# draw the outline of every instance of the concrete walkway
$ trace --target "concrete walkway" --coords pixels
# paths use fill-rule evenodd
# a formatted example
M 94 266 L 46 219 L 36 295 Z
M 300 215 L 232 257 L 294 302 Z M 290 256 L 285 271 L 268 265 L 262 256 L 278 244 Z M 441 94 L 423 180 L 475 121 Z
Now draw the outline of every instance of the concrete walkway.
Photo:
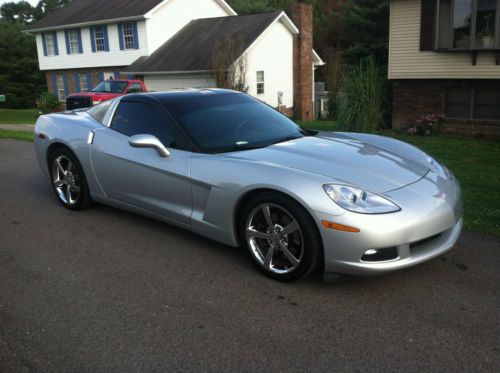
M 34 125 L 28 124 L 0 124 L 0 129 L 5 130 L 14 131 L 29 132 L 33 132 L 34 130 Z

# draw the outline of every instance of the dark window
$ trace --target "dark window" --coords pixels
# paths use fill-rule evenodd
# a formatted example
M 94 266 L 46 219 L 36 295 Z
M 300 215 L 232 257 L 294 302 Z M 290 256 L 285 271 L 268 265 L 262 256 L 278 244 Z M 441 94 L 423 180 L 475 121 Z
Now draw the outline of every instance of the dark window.
M 494 87 L 482 87 L 479 85 L 470 87 L 450 87 L 446 89 L 445 112 L 447 116 L 453 118 L 478 119 L 500 120 L 500 91 Z
M 166 103 L 166 108 L 203 152 L 210 153 L 217 153 L 266 147 L 275 143 L 296 138 L 303 137 L 301 130 L 295 123 L 274 109 L 264 104 L 260 101 L 248 95 L 237 93 L 235 94 L 208 94 L 203 97 L 185 98 Z
M 132 136 L 140 134 L 148 134 L 156 136 L 166 147 L 171 147 L 174 141 L 174 137 L 172 131 L 171 124 L 164 114 L 162 113 L 160 109 L 152 105 L 138 102 L 121 102 L 118 107 L 115 113 L 111 124 L 111 128 L 127 136 Z
M 497 8 L 499 8 L 500 0 L 439 0 L 437 6 L 438 17 L 437 18 L 437 24 L 436 47 L 439 49 L 456 49 L 460 50 L 475 49 L 491 49 L 497 47 L 499 38 Z
M 143 92 L 143 89 L 141 84 L 137 83 L 132 83 L 134 84 L 131 84 L 128 90 L 128 93 L 138 93 Z
M 87 113 L 100 123 L 103 123 L 104 118 L 110 106 L 113 101 L 112 100 L 108 100 L 88 110 Z

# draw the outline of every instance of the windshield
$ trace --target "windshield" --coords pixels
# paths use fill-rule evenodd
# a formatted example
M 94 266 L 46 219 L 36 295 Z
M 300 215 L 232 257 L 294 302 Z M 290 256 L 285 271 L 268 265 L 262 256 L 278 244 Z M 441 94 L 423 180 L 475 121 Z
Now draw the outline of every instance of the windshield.
M 303 137 L 300 127 L 285 116 L 254 98 L 244 94 L 234 93 L 236 94 L 209 94 L 203 97 L 184 98 L 163 104 L 203 152 L 208 153 L 218 153 L 252 149 L 265 147 L 280 142 Z
M 109 81 L 104 81 L 102 82 L 93 89 L 92 92 L 109 93 L 123 93 L 126 88 L 128 84 L 128 82 L 123 81 L 119 81 L 107 80 Z

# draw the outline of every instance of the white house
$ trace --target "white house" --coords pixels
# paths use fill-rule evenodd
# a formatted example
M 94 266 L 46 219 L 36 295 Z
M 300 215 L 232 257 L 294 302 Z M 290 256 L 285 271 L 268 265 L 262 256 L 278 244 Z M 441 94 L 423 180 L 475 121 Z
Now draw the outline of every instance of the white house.
M 110 77 L 133 77 L 144 80 L 150 90 L 163 90 L 177 88 L 198 88 L 215 86 L 212 62 L 214 48 L 227 40 L 238 40 L 238 52 L 233 64 L 245 58 L 248 92 L 275 107 L 285 108 L 290 112 L 293 107 L 300 118 L 313 119 L 313 95 L 314 69 L 323 63 L 312 47 L 312 6 L 302 3 L 293 4 L 292 20 L 283 12 L 264 13 L 240 16 L 223 0 L 74 0 L 65 6 L 32 25 L 27 31 L 36 35 L 40 70 L 46 72 L 48 89 L 63 101 L 68 94 L 89 90 L 99 82 Z

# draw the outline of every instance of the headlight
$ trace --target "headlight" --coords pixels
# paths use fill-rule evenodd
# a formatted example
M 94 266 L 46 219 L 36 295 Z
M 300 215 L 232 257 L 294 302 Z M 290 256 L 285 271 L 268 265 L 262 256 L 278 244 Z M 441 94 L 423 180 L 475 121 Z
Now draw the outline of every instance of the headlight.
M 101 102 L 102 101 L 93 101 L 93 105 L 99 105 Z
M 351 212 L 367 214 L 378 214 L 394 212 L 401 210 L 399 206 L 378 194 L 360 189 L 352 186 L 332 184 L 325 184 L 323 187 L 328 196 L 337 204 L 341 207 Z

